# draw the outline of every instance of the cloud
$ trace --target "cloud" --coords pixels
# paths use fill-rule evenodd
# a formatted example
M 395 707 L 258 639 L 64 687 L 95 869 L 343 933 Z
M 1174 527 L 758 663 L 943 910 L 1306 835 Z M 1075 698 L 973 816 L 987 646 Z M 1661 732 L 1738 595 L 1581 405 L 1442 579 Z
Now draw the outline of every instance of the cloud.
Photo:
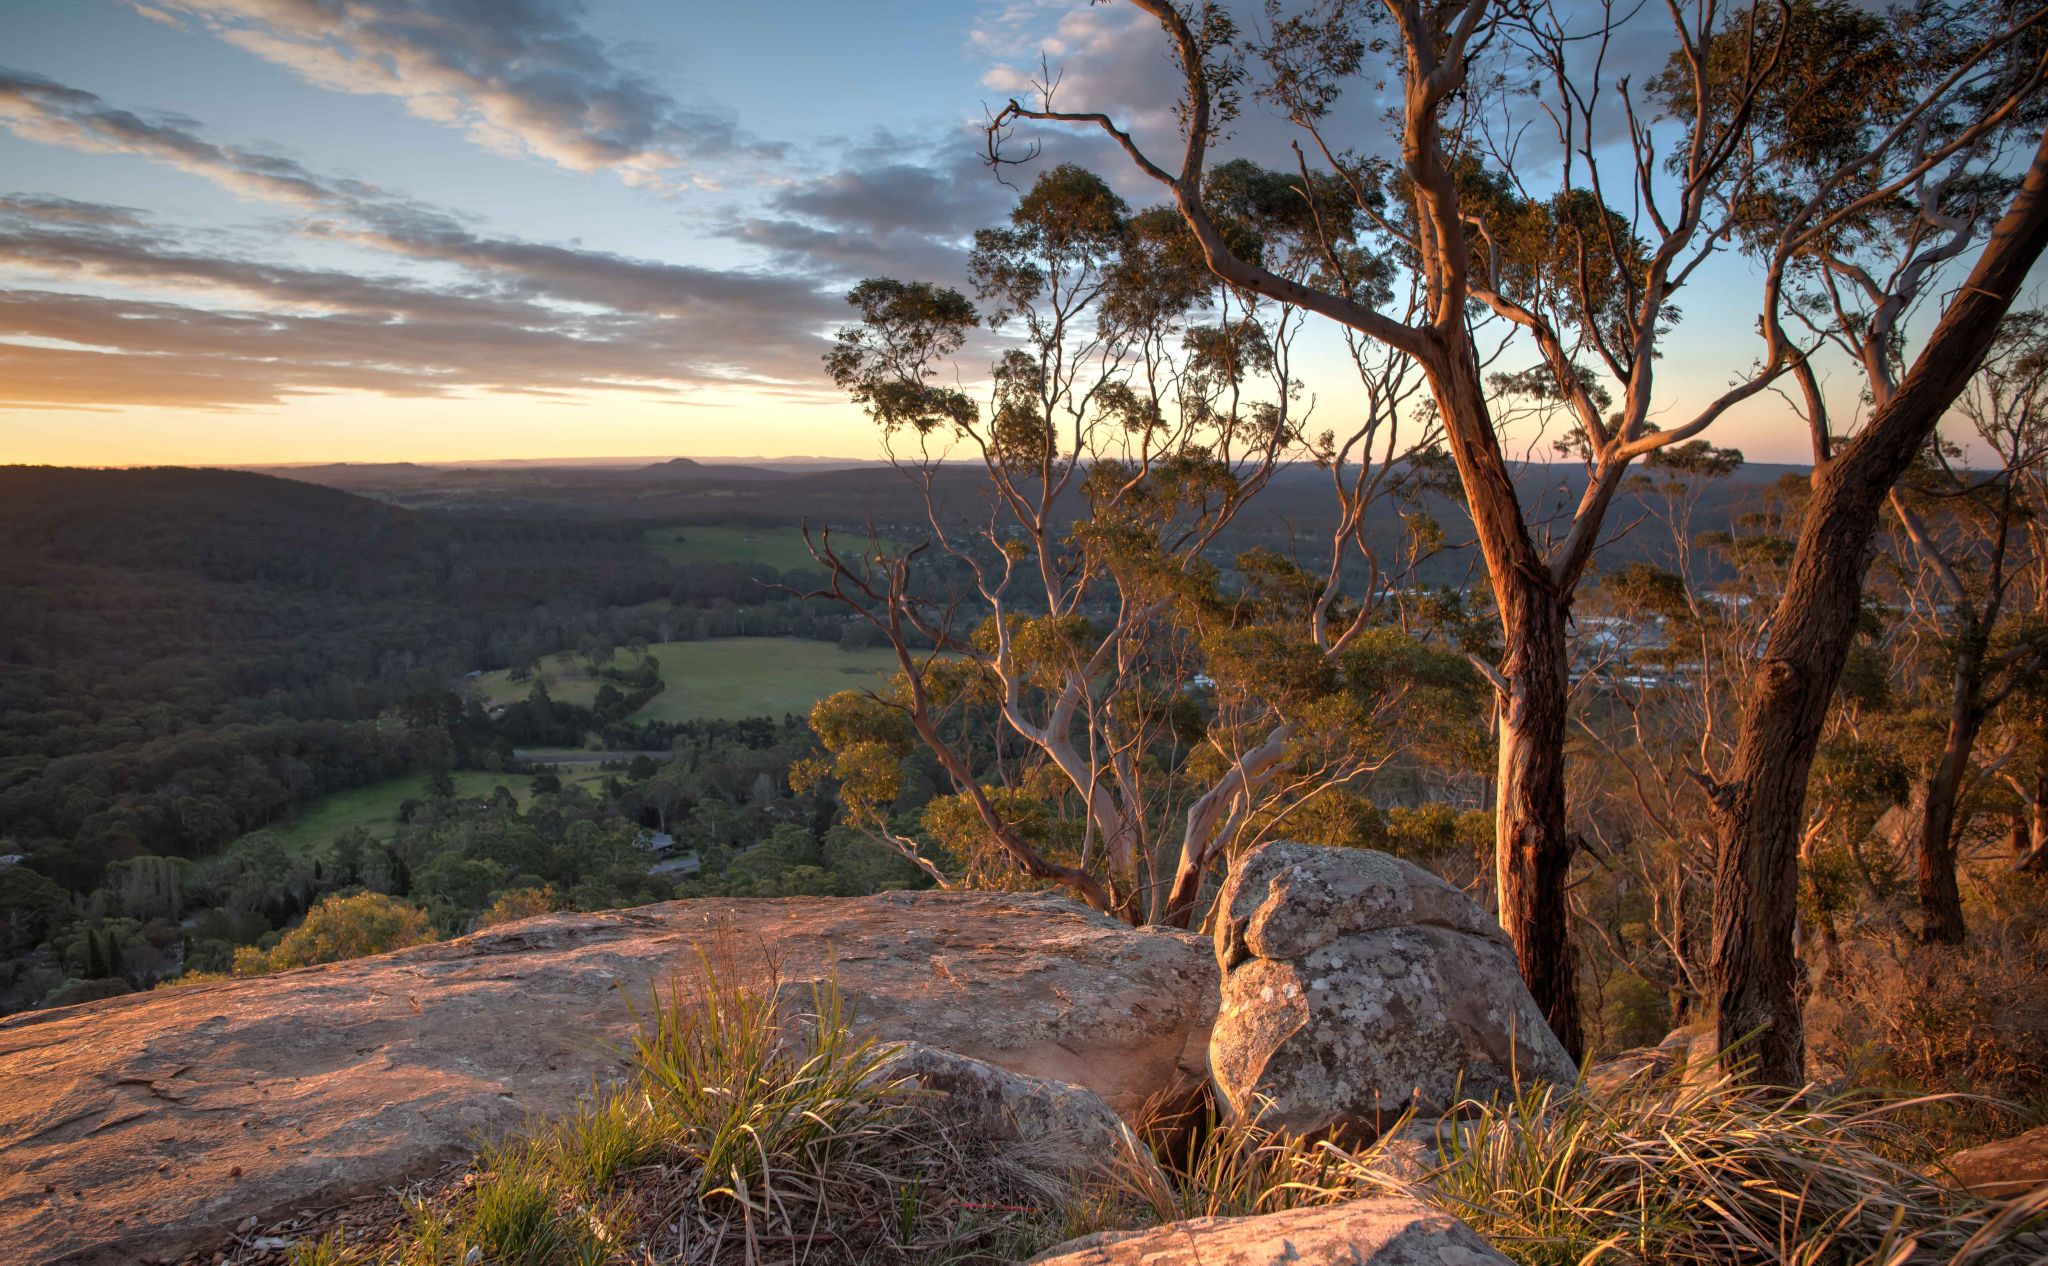
M 10 404 L 185 405 L 225 408 L 276 403 L 292 395 L 320 391 L 368 391 L 397 396 L 445 396 L 462 390 L 538 394 L 627 390 L 683 397 L 696 389 L 742 382 L 770 385 L 805 382 L 815 374 L 816 343 L 788 329 L 788 313 L 702 321 L 607 309 L 568 309 L 482 288 L 454 292 L 399 278 L 377 278 L 211 257 L 119 235 L 71 234 L 0 221 L 0 266 L 70 280 L 122 281 L 131 287 L 115 295 L 23 287 L 0 290 L 0 400 Z M 142 297 L 138 286 L 178 292 L 178 299 Z
M 779 188 L 757 212 L 730 217 L 725 235 L 770 252 L 780 267 L 839 283 L 877 274 L 963 284 L 967 249 L 974 230 L 1002 222 L 1015 197 L 981 161 L 978 134 L 955 133 L 935 140 L 888 136 L 842 150 L 843 165 Z
M 1053 104 L 1058 109 L 1105 112 L 1135 136 L 1153 159 L 1172 171 L 1179 159 L 1179 129 L 1176 110 L 1183 83 L 1157 21 L 1134 6 L 1015 5 L 992 14 L 970 34 L 974 49 L 997 59 L 984 71 L 980 83 L 1001 102 L 1013 98 L 1034 109 L 1044 104 L 1038 89 L 1049 70 L 1056 88 Z
M 145 116 L 110 106 L 95 94 L 66 86 L 41 76 L 0 67 L 0 125 L 29 140 L 89 152 L 141 155 L 205 177 L 243 196 L 308 208 L 329 206 L 378 195 L 376 188 L 351 180 L 319 179 L 294 160 L 254 150 L 215 144 L 199 137 L 186 121 L 170 115 Z
M 136 114 L 38 76 L 0 71 L 0 124 L 32 139 L 82 150 L 135 154 L 206 177 L 238 194 L 299 213 L 286 232 L 373 250 L 399 271 L 339 271 L 251 258 L 247 250 L 181 237 L 134 210 L 54 197 L 11 195 L 0 201 L 0 269 L 89 288 L 175 292 L 176 299 L 41 289 L 0 291 L 0 338 L 17 340 L 4 349 L 8 402 L 190 403 L 207 398 L 222 407 L 274 402 L 294 392 L 347 389 L 436 395 L 458 390 L 521 391 L 625 390 L 679 393 L 710 385 L 769 384 L 805 389 L 817 381 L 818 335 L 841 316 L 840 304 L 811 278 L 787 272 L 708 268 L 492 235 L 454 214 L 355 181 L 324 176 L 292 160 L 211 141 L 190 120 Z
M 746 135 L 728 110 L 680 101 L 647 77 L 623 66 L 581 25 L 576 7 L 565 0 L 160 0 L 154 8 L 203 26 L 229 42 L 329 90 L 396 97 L 417 117 L 456 127 L 495 151 L 532 156 L 575 171 L 611 170 L 632 183 L 661 186 L 702 179 L 706 163 L 777 155 L 782 148 Z
M 837 146 L 837 164 L 776 187 L 756 204 L 727 209 L 713 230 L 765 253 L 765 267 L 707 267 L 497 234 L 475 218 L 266 151 L 216 140 L 194 119 L 124 110 L 93 94 L 29 74 L 0 71 L 0 126 L 51 145 L 136 156 L 200 176 L 287 216 L 233 235 L 180 233 L 131 208 L 17 194 L 0 199 L 0 280 L 30 278 L 29 288 L 4 292 L 8 397 L 58 404 L 98 399 L 123 403 L 202 401 L 211 383 L 221 408 L 260 405 L 312 390 L 370 390 L 421 396 L 473 390 L 545 393 L 616 390 L 665 392 L 681 400 L 702 387 L 740 385 L 830 398 L 817 365 L 825 334 L 845 321 L 844 290 L 861 276 L 890 275 L 962 285 L 973 230 L 1003 221 L 1017 193 L 983 165 L 980 134 L 970 128 L 924 137 L 882 134 Z M 361 267 L 309 267 L 291 257 L 309 241 L 372 261 Z M 1101 144 L 1081 136 L 1058 151 L 1073 157 Z

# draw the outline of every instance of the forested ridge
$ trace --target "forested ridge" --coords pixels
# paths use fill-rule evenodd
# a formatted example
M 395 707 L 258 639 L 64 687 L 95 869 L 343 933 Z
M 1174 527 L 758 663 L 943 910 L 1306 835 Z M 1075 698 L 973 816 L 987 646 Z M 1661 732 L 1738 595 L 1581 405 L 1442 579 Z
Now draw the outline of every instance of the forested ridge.
M 673 896 L 685 872 L 661 869 L 647 833 L 658 827 L 689 857 L 695 892 L 835 892 L 919 881 L 889 850 L 833 827 L 830 797 L 791 800 L 788 769 L 817 748 L 802 718 L 730 720 L 640 714 L 666 687 L 649 645 L 741 636 L 844 642 L 845 617 L 790 595 L 801 553 L 778 556 L 786 571 L 708 549 L 679 562 L 648 549 L 646 521 L 412 511 L 286 478 L 204 469 L 96 470 L 0 467 L 0 858 L 0 1012 L 106 995 L 208 972 L 257 970 L 466 930 L 483 920 L 556 907 L 609 908 Z M 521 759 L 526 747 L 609 749 L 556 776 Z M 385 806 L 336 825 L 306 826 L 306 815 L 343 802 Z M 578 700 L 552 698 L 547 683 L 579 670 L 596 684 Z M 522 697 L 487 699 L 475 678 L 506 672 Z M 772 677 L 775 642 L 763 641 L 758 672 Z
M 173 469 L 107 471 L 12 468 L 0 472 L 0 835 L 78 887 L 110 859 L 144 853 L 189 856 L 278 817 L 296 801 L 413 767 L 418 742 L 372 723 L 384 710 L 484 664 L 509 621 L 541 613 L 568 627 L 590 611 L 668 597 L 672 570 L 637 547 L 638 531 L 601 524 L 426 516 L 293 481 L 228 471 Z

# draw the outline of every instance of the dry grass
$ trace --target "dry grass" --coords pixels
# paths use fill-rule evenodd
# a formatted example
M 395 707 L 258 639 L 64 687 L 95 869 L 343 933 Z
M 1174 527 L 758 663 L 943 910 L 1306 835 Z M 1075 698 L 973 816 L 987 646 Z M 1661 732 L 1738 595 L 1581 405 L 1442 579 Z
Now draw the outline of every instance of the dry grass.
M 1498 1105 L 1473 1105 L 1470 1120 L 1446 1123 L 1438 1133 L 1442 1158 L 1411 1189 L 1464 1219 L 1505 1252 L 1530 1266 L 1570 1266 L 1590 1262 L 1732 1266 L 1886 1266 L 2038 1263 L 2048 1251 L 2041 1213 L 2048 1199 L 2002 1207 L 1977 1200 L 1893 1158 L 1906 1114 L 1923 1101 L 1865 1094 L 1825 1097 L 1754 1091 L 1715 1071 L 1680 1068 L 1662 1078 L 1644 1078 L 1597 1096 L 1579 1088 L 1543 1088 Z
M 1464 1220 L 1511 1259 L 1530 1266 L 2032 1266 L 2048 1260 L 2048 1194 L 2002 1204 L 1977 1200 L 1893 1158 L 1905 1121 L 1921 1100 L 1866 1095 L 1829 1098 L 1756 1093 L 1725 1077 L 1683 1068 L 1596 1094 L 1581 1087 L 1534 1088 L 1513 1101 L 1463 1104 L 1461 1117 L 1436 1124 L 1432 1148 L 1415 1150 L 1413 1126 L 1359 1149 L 1247 1125 L 1213 1122 L 1181 1148 L 1128 1149 L 1114 1175 L 1123 1216 L 1154 1223 L 1199 1216 L 1239 1216 L 1386 1194 L 1420 1199 Z
M 372 1246 L 330 1240 L 302 1247 L 294 1266 L 675 1266 L 714 1263 L 892 1266 L 1013 1262 L 1076 1233 L 1201 1217 L 1258 1214 L 1390 1193 L 1420 1199 L 1463 1219 L 1509 1257 L 1528 1266 L 2012 1266 L 2048 1262 L 2048 1192 L 2005 1204 L 1981 1201 L 1919 1172 L 1901 1138 L 1924 1097 L 1763 1093 L 1702 1069 L 1681 1068 L 1597 1092 L 1581 1087 L 1534 1088 L 1512 1101 L 1462 1104 L 1456 1118 L 1357 1148 L 1214 1118 L 1129 1137 L 1106 1174 L 1083 1190 L 1007 1158 L 941 1113 L 924 1093 L 888 1077 L 881 1047 L 856 1037 L 834 989 L 790 991 L 771 979 L 750 983 L 707 957 L 699 981 L 661 996 L 642 1019 L 632 1082 L 484 1152 L 459 1185 L 413 1204 L 412 1220 Z
M 885 1074 L 885 1048 L 853 1036 L 837 991 L 827 985 L 797 993 L 772 980 L 749 984 L 705 958 L 699 980 L 656 998 L 634 1043 L 636 1075 L 627 1086 L 594 1096 L 574 1113 L 487 1149 L 457 1189 L 414 1204 L 412 1221 L 377 1244 L 350 1246 L 335 1238 L 301 1247 L 293 1266 L 675 1266 L 712 1262 L 812 1266 L 1011 1262 L 1066 1235 L 1073 1195 L 1064 1181 L 1011 1162 L 934 1111 L 924 1093 Z
M 1816 986 L 1807 1010 L 1808 1041 L 1814 1061 L 1845 1084 L 1883 1086 L 1908 1093 L 1947 1096 L 1914 1115 L 1920 1132 L 1934 1149 L 1949 1150 L 2048 1123 L 2048 989 L 2048 931 L 2037 918 L 2010 916 L 1990 908 L 1973 920 L 1970 941 L 1962 947 L 1923 946 L 1903 941 L 1861 941 L 1839 956 Z

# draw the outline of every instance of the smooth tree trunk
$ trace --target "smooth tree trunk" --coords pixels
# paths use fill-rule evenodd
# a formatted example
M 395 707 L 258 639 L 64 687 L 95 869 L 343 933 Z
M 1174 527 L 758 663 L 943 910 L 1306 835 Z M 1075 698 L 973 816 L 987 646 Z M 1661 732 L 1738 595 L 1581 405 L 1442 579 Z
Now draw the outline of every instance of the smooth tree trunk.
M 1569 701 L 1569 667 L 1566 626 L 1570 603 L 1530 536 L 1484 398 L 1470 345 L 1461 339 L 1447 348 L 1431 375 L 1432 390 L 1443 416 L 1499 611 L 1505 651 L 1495 684 L 1499 699 L 1495 861 L 1500 923 L 1512 941 L 1523 980 L 1556 1036 L 1576 1061 L 1584 1052 L 1566 883 L 1575 845 L 1567 825 L 1564 767 Z
M 1712 789 L 1719 836 L 1714 946 L 1718 1039 L 1724 1048 L 1745 1040 L 1754 1080 L 1792 1086 L 1804 1079 L 1804 1043 L 1796 951 L 1798 842 L 1805 819 L 1808 777 L 1832 698 L 1853 636 L 1879 514 L 1889 493 L 1976 370 L 2035 260 L 2048 245 L 2048 135 L 2044 135 L 2021 187 L 1896 392 L 1874 413 L 1863 432 L 1812 477 L 1812 493 L 1751 697 L 1745 703 L 1729 776 Z

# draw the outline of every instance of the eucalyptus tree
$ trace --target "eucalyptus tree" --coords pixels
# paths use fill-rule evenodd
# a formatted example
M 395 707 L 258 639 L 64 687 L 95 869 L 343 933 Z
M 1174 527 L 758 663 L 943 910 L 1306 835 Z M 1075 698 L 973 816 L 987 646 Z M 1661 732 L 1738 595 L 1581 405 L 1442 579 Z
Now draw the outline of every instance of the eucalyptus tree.
M 2035 522 L 2048 507 L 2030 497 L 2040 484 L 2032 475 L 2048 457 L 2048 318 L 2032 312 L 2009 315 L 1984 364 L 1958 402 L 1979 454 L 1991 464 L 1988 471 L 1952 464 L 1969 452 L 1935 435 L 1922 461 L 1892 492 L 1890 502 L 1902 539 L 1908 616 L 1934 652 L 1941 739 L 1913 797 L 1912 843 L 1923 941 L 1956 944 L 1966 936 L 1958 872 L 1958 811 L 1973 780 L 1982 775 L 1973 758 L 1980 734 L 1996 711 L 2026 687 L 2048 660 L 2048 625 L 2042 624 L 2038 598 L 2048 580 Z
M 1884 505 L 1975 372 L 2048 239 L 2048 142 L 2040 91 L 2048 65 L 2047 12 L 2033 4 L 1928 2 L 1875 15 L 1846 4 L 1808 3 L 1780 9 L 1762 26 L 1788 33 L 1793 56 L 1760 102 L 1739 59 L 1707 57 L 1689 76 L 1692 97 L 1729 112 L 1748 102 L 1758 122 L 1751 132 L 1771 158 L 1746 166 L 1726 205 L 1743 216 L 1737 241 L 1772 270 L 1763 307 L 1764 329 L 1801 328 L 1817 351 L 1791 366 L 1813 456 L 1808 498 L 1785 581 L 1727 765 L 1708 781 L 1719 821 L 1714 952 L 1719 1035 L 1725 1048 L 1746 1039 L 1755 1077 L 1795 1085 L 1803 1076 L 1804 1048 L 1796 941 L 1799 852 L 1814 761 L 1859 621 L 1864 580 Z M 1851 360 L 1865 388 L 1851 411 L 1834 408 L 1819 375 L 1831 352 Z
M 1382 625 L 1376 593 L 1400 566 L 1376 553 L 1366 531 L 1369 504 L 1400 493 L 1418 469 L 1402 459 L 1432 441 L 1433 428 L 1404 409 L 1417 384 L 1407 359 L 1357 349 L 1363 401 L 1341 427 L 1310 430 L 1308 396 L 1293 367 L 1300 310 L 1216 280 L 1178 215 L 1160 208 L 1133 212 L 1096 175 L 1064 165 L 1041 174 L 1004 225 L 978 233 L 968 269 L 979 301 L 931 283 L 871 279 L 848 296 L 858 315 L 826 358 L 831 375 L 878 423 L 892 460 L 920 490 L 925 544 L 906 551 L 841 548 L 827 532 L 810 539 L 831 583 L 817 594 L 846 604 L 894 646 L 902 671 L 892 691 L 828 698 L 813 713 L 852 818 L 946 883 L 948 871 L 885 819 L 903 757 L 918 743 L 936 756 L 966 817 L 1009 870 L 1063 885 L 1092 906 L 1134 922 L 1193 923 L 1207 885 L 1231 856 L 1285 825 L 1291 808 L 1371 773 L 1393 750 L 1387 729 L 1402 710 L 1470 669 Z M 1241 251 L 1304 280 L 1337 270 L 1394 302 L 1389 273 L 1357 248 L 1349 200 L 1335 183 L 1239 165 L 1219 173 L 1205 196 Z M 1305 562 L 1279 549 L 1245 549 L 1225 565 L 1246 510 L 1296 461 L 1318 463 L 1328 476 L 1330 520 L 1321 553 Z M 952 715 L 968 707 L 993 717 L 1012 758 L 993 783 Z M 978 473 L 984 501 L 971 517 L 956 484 L 960 453 Z M 934 590 L 926 556 L 945 558 L 967 586 L 953 595 Z M 993 359 L 985 374 L 962 368 L 962 359 L 986 349 Z M 1073 831 L 1055 821 L 1066 804 L 1079 806 Z
M 1730 410 L 1765 391 L 1801 353 L 1780 327 L 1763 329 L 1754 353 L 1712 369 L 1732 385 L 1682 410 L 1663 374 L 1677 297 L 1729 238 L 1741 213 L 1724 196 L 1757 157 L 1751 136 L 1755 105 L 1787 59 L 1791 35 L 1712 3 L 1668 8 L 1671 35 L 1690 74 L 1704 78 L 1709 57 L 1737 68 L 1731 96 L 1683 95 L 1660 83 L 1647 92 L 1607 67 L 1610 46 L 1656 16 L 1604 7 L 1578 28 L 1551 4 L 1340 0 L 1295 7 L 1273 0 L 1263 40 L 1247 40 L 1221 5 L 1130 0 L 1158 22 L 1182 75 L 1180 153 L 1158 162 L 1122 123 L 1099 110 L 1062 108 L 1049 81 L 1034 106 L 1011 100 L 989 128 L 993 162 L 1022 120 L 1085 125 L 1105 132 L 1138 169 L 1168 191 L 1212 270 L 1235 286 L 1319 315 L 1415 363 L 1447 438 L 1489 575 L 1504 653 L 1484 668 L 1498 695 L 1497 880 L 1501 915 L 1525 979 L 1558 1035 L 1574 1052 L 1581 1048 L 1567 892 L 1576 839 L 1567 814 L 1564 755 L 1571 687 L 1567 631 L 1571 606 L 1630 466 L 1641 457 L 1696 436 Z M 1212 151 L 1249 86 L 1301 130 L 1300 164 L 1342 184 L 1370 246 L 1411 280 L 1420 301 L 1406 312 L 1389 311 L 1336 276 L 1285 277 L 1236 249 L 1205 198 Z M 1524 502 L 1506 424 L 1532 415 L 1567 428 L 1566 444 L 1587 466 L 1583 491 L 1560 528 Z M 1341 128 L 1384 83 L 1395 84 L 1393 158 L 1372 153 L 1372 128 L 1346 137 Z
M 1570 607 L 1630 464 L 1660 447 L 1688 440 L 1790 374 L 1817 392 L 1811 358 L 1844 318 L 1889 347 L 1902 328 L 1898 304 L 1828 306 L 1829 263 L 1901 240 L 1900 266 L 1877 285 L 1918 294 L 1976 239 L 1997 206 L 1981 176 L 2038 85 L 2036 16 L 1997 5 L 1930 4 L 1874 21 L 1889 36 L 1873 41 L 1856 8 L 1826 0 L 1571 10 L 1540 0 L 1331 0 L 1299 6 L 1270 0 L 1264 39 L 1246 40 L 1221 4 L 1129 0 L 1157 21 L 1181 73 L 1179 154 L 1163 164 L 1120 122 L 1099 109 L 1063 109 L 1048 79 L 1035 106 L 1010 101 L 989 127 L 993 161 L 1020 120 L 1083 125 L 1105 133 L 1136 168 L 1168 190 L 1216 273 L 1238 286 L 1310 310 L 1411 357 L 1427 378 L 1483 549 L 1502 629 L 1497 860 L 1502 917 L 1529 985 L 1562 1039 L 1578 1048 L 1566 887 L 1574 846 L 1563 792 Z M 1761 691 L 1729 777 L 1716 784 L 1723 815 L 1715 957 L 1723 1036 L 1768 1027 L 1758 1071 L 1795 1079 L 1799 1038 L 1791 955 L 1796 826 L 1814 743 L 1846 642 L 1830 620 L 1812 655 L 1783 660 L 1785 680 Z M 1248 54 L 1264 67 L 1253 88 L 1301 129 L 1318 167 L 1343 179 L 1377 237 L 1420 282 L 1426 301 L 1413 319 L 1399 319 L 1337 289 L 1276 275 L 1233 250 L 1201 194 L 1211 152 L 1250 81 Z M 1731 244 L 1754 253 L 1763 283 L 1754 360 L 1712 367 L 1731 385 L 1707 398 L 1667 369 L 1678 296 Z M 1563 529 L 1552 534 L 1523 507 L 1502 433 L 1503 418 L 1531 393 L 1555 404 L 1588 468 L 1583 494 Z M 1982 324 L 2010 303 L 2009 269 L 2037 254 L 2024 213 L 1949 307 L 1963 327 L 1928 344 L 1954 360 L 1947 373 L 1905 381 L 1880 410 L 1940 413 L 1981 351 Z M 1829 575 L 1793 573 L 1815 610 L 1853 611 L 1870 516 L 1834 517 L 1832 487 L 1818 490 Z M 1357 100 L 1393 84 L 1394 157 L 1358 152 L 1373 137 L 1339 135 Z M 1615 63 L 1655 23 L 1672 51 L 1665 70 L 1644 86 Z M 1499 329 L 1535 363 L 1526 373 L 1485 374 L 1478 340 Z M 1839 467 L 1882 494 L 1901 470 L 1881 441 Z

